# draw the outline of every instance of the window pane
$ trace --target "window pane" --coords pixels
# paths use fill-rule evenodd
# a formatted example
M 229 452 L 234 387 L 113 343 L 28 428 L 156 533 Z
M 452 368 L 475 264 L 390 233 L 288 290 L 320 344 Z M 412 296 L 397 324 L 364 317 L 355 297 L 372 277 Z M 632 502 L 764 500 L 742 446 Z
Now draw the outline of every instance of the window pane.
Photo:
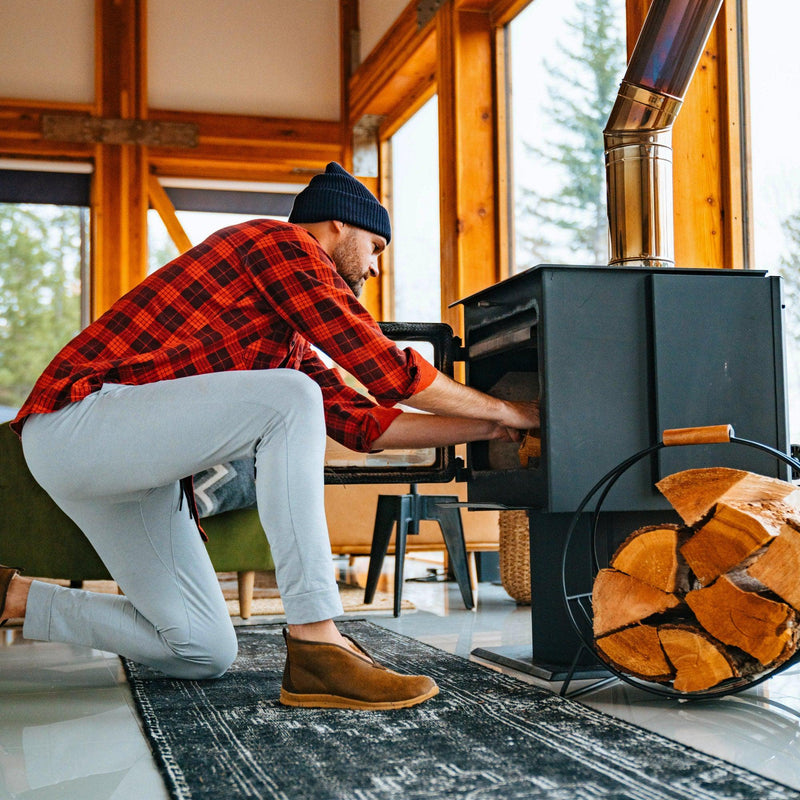
M 603 264 L 609 263 L 603 135 L 625 68 L 625 0 L 535 0 L 509 24 L 510 67 L 511 141 L 513 171 L 515 244 L 512 270 L 517 272 L 540 263 Z
M 352 451 L 328 437 L 326 449 L 325 465 L 333 467 L 359 467 L 363 468 L 384 467 L 430 467 L 436 463 L 436 448 L 410 448 L 385 450 L 372 453 L 363 453 Z M 355 377 L 343 368 L 337 365 L 324 353 L 317 349 L 317 354 L 327 366 L 337 368 L 344 383 L 365 396 L 372 397 L 366 387 Z M 435 363 L 435 355 L 433 345 L 425 341 L 406 342 L 397 340 L 396 345 L 401 349 L 412 347 L 431 363 Z M 416 413 L 424 413 L 398 403 L 397 408 Z
M 225 227 L 257 218 L 288 219 L 295 196 L 302 186 L 293 184 L 278 184 L 257 182 L 219 181 L 168 177 L 160 181 L 176 211 L 176 215 L 192 245 L 196 245 L 213 233 Z M 148 271 L 153 272 L 177 256 L 178 252 L 157 211 L 151 209 L 148 213 Z
M 177 211 L 176 215 L 193 246 L 198 244 L 214 232 L 228 226 L 253 219 L 253 215 L 192 211 Z M 178 256 L 178 251 L 156 210 L 150 209 L 148 213 L 148 271 L 153 272 Z
M 59 349 L 81 330 L 81 286 L 88 262 L 88 209 L 79 207 L 31 204 L 0 204 L 0 414 L 3 420 L 13 418 L 39 376 Z
M 434 96 L 392 138 L 392 211 L 393 233 L 392 246 L 394 319 L 406 321 L 439 322 L 441 318 L 438 152 L 438 101 Z
M 800 23 L 800 7 L 795 0 L 773 0 L 769 3 L 747 2 L 749 60 L 750 108 L 749 130 L 752 170 L 751 176 L 753 236 L 755 262 L 752 267 L 783 276 L 784 299 L 786 307 L 784 315 L 791 442 L 800 442 L 800 151 L 787 143 L 800 124 L 800 108 L 787 97 L 787 87 L 796 87 L 800 78 L 800 66 L 795 53 L 797 28 Z

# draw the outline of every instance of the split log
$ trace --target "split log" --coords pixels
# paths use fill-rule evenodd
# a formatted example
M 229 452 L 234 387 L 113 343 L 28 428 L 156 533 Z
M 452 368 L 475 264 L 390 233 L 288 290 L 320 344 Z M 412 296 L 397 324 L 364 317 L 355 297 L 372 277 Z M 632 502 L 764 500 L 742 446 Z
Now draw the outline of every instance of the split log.
M 594 582 L 592 598 L 594 636 L 599 637 L 677 607 L 681 602 L 675 595 L 660 590 L 636 578 L 614 569 L 604 569 L 599 572 Z
M 714 508 L 711 516 L 681 548 L 681 552 L 701 584 L 708 585 L 725 572 L 733 569 L 745 559 L 776 537 L 780 530 L 780 524 L 767 515 L 754 513 L 751 508 L 739 508 L 718 502 Z
M 664 592 L 688 591 L 688 566 L 681 553 L 681 543 L 687 540 L 687 533 L 677 525 L 666 524 L 658 526 L 648 526 L 638 529 L 621 544 L 611 559 L 610 566 Z
M 655 484 L 687 525 L 694 526 L 718 503 L 736 506 L 751 504 L 768 505 L 778 503 L 800 515 L 800 490 L 791 483 L 745 471 L 726 468 L 688 469 L 666 477 Z
M 625 673 L 647 680 L 664 683 L 672 680 L 675 674 L 664 654 L 659 637 L 658 629 L 654 626 L 637 624 L 617 632 L 598 638 L 596 644 L 599 654 L 612 666 Z
M 723 645 L 697 626 L 682 624 L 680 625 L 663 625 L 658 627 L 658 637 L 665 654 L 674 671 L 673 689 L 684 692 L 696 692 L 713 687 L 724 681 L 741 675 L 737 660 Z
M 518 450 L 519 459 L 521 467 L 527 467 L 530 461 L 541 457 L 541 435 L 539 430 L 530 430 L 525 433 Z
M 778 537 L 769 545 L 764 553 L 747 568 L 747 573 L 753 577 L 797 610 L 800 611 L 800 532 L 791 525 L 783 525 Z
M 798 640 L 797 616 L 788 604 L 774 601 L 755 593 L 742 590 L 726 577 L 722 576 L 710 586 L 686 594 L 686 601 L 700 624 L 711 635 L 725 644 L 737 647 L 755 658 L 764 666 L 773 666 L 783 662 L 797 650 Z
M 717 468 L 685 471 L 664 479 L 657 485 L 687 524 L 648 526 L 630 534 L 595 580 L 592 596 L 596 650 L 602 659 L 622 672 L 651 680 L 669 683 L 679 692 L 699 692 L 729 681 L 755 675 L 782 664 L 800 649 L 800 489 L 793 484 L 740 470 Z

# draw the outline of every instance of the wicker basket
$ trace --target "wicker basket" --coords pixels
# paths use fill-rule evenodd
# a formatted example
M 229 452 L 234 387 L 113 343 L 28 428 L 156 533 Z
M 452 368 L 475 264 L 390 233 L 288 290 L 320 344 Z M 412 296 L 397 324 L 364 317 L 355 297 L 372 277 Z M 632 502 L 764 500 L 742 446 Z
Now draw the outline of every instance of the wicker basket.
M 522 510 L 499 511 L 499 566 L 501 582 L 508 594 L 520 604 L 531 604 L 531 581 L 529 531 L 527 511 Z

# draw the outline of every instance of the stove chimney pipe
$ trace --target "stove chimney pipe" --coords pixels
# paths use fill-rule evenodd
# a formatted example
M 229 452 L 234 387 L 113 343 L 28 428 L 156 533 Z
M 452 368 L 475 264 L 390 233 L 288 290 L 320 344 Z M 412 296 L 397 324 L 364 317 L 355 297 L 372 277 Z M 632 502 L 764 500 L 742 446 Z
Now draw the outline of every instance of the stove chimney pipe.
M 664 267 L 674 267 L 672 168 L 671 131 L 684 97 L 720 8 L 723 0 L 653 0 L 632 55 L 604 133 L 611 258 L 608 265 Z

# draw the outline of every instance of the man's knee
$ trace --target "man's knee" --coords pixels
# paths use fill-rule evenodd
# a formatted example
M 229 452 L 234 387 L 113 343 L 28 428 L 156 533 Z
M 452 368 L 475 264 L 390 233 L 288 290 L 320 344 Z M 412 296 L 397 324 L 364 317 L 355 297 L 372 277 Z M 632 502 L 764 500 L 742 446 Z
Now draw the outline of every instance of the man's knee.
M 231 624 L 226 630 L 210 632 L 203 638 L 193 638 L 185 643 L 169 645 L 175 657 L 168 671 L 172 677 L 196 680 L 219 678 L 230 668 L 236 658 L 238 650 L 238 643 L 234 628 Z
M 284 369 L 279 371 L 283 390 L 293 405 L 304 408 L 317 407 L 322 411 L 322 392 L 320 387 L 310 376 L 296 370 Z
M 279 419 L 282 425 L 292 428 L 299 427 L 304 430 L 312 430 L 317 429 L 324 434 L 324 408 L 321 388 L 313 379 L 301 372 L 289 369 L 274 370 L 268 393 L 264 397 L 265 401 L 278 415 L 273 420 Z

